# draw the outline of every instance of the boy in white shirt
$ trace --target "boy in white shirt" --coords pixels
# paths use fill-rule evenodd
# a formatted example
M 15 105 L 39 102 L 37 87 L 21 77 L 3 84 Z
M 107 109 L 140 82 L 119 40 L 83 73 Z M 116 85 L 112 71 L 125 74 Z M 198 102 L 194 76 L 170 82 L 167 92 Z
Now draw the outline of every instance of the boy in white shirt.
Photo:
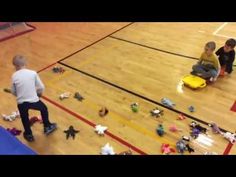
M 41 112 L 41 116 L 43 121 L 44 127 L 44 133 L 47 135 L 51 133 L 55 130 L 56 130 L 57 126 L 55 123 L 50 123 L 49 119 L 48 118 L 48 110 L 46 106 L 39 98 L 39 97 L 43 92 L 45 88 L 38 75 L 36 72 L 28 69 L 26 69 L 26 60 L 23 56 L 19 55 L 16 55 L 13 59 L 13 64 L 16 70 L 16 71 L 12 76 L 12 82 L 11 93 L 17 97 L 17 103 L 21 119 L 25 130 L 23 135 L 26 140 L 30 142 L 34 141 L 34 139 L 30 126 L 29 116 L 28 113 L 29 109 L 37 110 Z

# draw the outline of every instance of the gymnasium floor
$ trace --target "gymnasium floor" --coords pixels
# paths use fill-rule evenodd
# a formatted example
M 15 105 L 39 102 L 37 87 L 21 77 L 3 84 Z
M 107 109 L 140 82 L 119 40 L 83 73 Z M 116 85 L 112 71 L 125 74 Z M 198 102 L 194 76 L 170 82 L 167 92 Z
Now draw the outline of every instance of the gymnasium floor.
M 40 154 L 99 154 L 102 146 L 109 142 L 117 153 L 130 149 L 135 154 L 162 154 L 160 148 L 163 143 L 167 143 L 174 147 L 183 134 L 189 136 L 190 130 L 189 125 L 192 121 L 196 121 L 209 129 L 208 134 L 191 141 L 190 145 L 196 150 L 193 154 L 203 154 L 207 152 L 214 152 L 220 155 L 224 152 L 229 142 L 221 136 L 212 133 L 208 123 L 213 121 L 226 131 L 235 132 L 236 120 L 236 113 L 229 110 L 235 100 L 236 91 L 235 83 L 236 75 L 234 71 L 230 76 L 218 79 L 216 83 L 200 90 L 192 90 L 183 86 L 180 81 L 183 76 L 188 74 L 200 55 L 206 42 L 215 40 L 218 50 L 230 36 L 236 38 L 236 23 L 106 23 L 35 23 L 29 23 L 37 27 L 35 31 L 4 41 L 0 43 L 1 76 L 0 85 L 1 89 L 9 87 L 14 69 L 11 64 L 12 57 L 16 54 L 22 54 L 28 58 L 28 67 L 37 71 L 46 87 L 42 100 L 46 103 L 49 109 L 51 120 L 59 125 L 58 131 L 47 137 L 42 134 L 42 127 L 39 123 L 33 126 L 34 134 L 36 141 L 32 143 L 26 142 L 21 134 L 18 138 Z M 12 95 L 0 91 L 1 102 L 0 113 L 9 113 L 17 109 L 15 99 Z M 65 92 L 75 93 L 79 91 L 85 99 L 81 103 L 72 97 L 63 101 L 59 100 L 59 95 Z M 66 140 L 63 131 L 71 125 L 80 130 L 75 140 Z M 93 132 L 96 124 L 108 126 L 108 131 L 103 138 Z M 151 117 L 149 111 L 156 107 L 164 109 L 164 116 L 157 119 Z M 165 97 L 170 99 L 177 104 L 174 109 L 169 109 L 162 106 L 160 100 Z M 7 127 L 23 128 L 19 119 L 10 123 L 0 119 L 0 125 Z M 163 124 L 166 134 L 160 138 L 156 133 L 156 128 L 159 123 Z M 109 109 L 108 115 L 104 118 L 99 117 L 98 112 L 103 105 Z M 138 113 L 133 113 L 130 108 L 130 103 L 139 102 L 140 108 Z M 51 71 L 54 66 L 62 66 L 66 71 L 62 74 L 56 74 Z M 183 131 L 174 133 L 168 130 L 171 125 L 175 125 Z M 187 114 L 187 119 L 181 121 L 176 119 L 180 112 Z M 187 108 L 191 105 L 195 106 L 196 112 L 190 113 Z M 236 149 L 234 145 L 228 154 L 236 154 Z M 38 112 L 31 111 L 30 116 L 39 115 Z M 189 155 L 188 151 L 184 154 Z

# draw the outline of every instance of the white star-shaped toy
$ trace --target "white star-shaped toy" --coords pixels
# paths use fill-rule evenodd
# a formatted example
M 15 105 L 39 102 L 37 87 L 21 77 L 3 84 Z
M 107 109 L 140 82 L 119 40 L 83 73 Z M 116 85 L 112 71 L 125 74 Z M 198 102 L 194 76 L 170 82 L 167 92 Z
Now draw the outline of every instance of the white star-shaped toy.
M 108 144 L 110 143 L 108 143 L 103 147 L 101 149 L 101 154 L 104 155 L 115 155 L 116 154 L 113 149 L 113 147 Z
M 3 119 L 7 121 L 14 121 L 18 116 L 19 118 L 19 112 L 17 111 L 14 112 L 13 111 L 11 115 L 8 115 L 2 114 Z
M 66 98 L 69 98 L 71 94 L 70 92 L 66 92 L 64 93 L 59 96 L 60 100 L 62 100 Z
M 95 128 L 95 133 L 96 131 L 98 135 L 104 135 L 104 133 L 108 128 L 108 127 L 100 125 L 96 125 Z

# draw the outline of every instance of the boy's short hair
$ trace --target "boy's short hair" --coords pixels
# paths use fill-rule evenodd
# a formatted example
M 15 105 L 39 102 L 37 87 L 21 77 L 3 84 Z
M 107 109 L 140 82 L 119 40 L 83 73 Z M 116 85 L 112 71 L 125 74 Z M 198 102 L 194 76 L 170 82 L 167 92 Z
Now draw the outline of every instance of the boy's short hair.
M 13 58 L 12 62 L 14 66 L 20 67 L 25 66 L 26 62 L 26 58 L 24 56 L 20 55 L 15 55 Z
M 227 40 L 225 44 L 230 47 L 233 48 L 236 46 L 236 40 L 232 38 L 231 38 Z
M 209 41 L 211 42 L 207 42 L 205 46 L 209 48 L 213 51 L 214 51 L 216 47 L 216 43 L 213 41 Z

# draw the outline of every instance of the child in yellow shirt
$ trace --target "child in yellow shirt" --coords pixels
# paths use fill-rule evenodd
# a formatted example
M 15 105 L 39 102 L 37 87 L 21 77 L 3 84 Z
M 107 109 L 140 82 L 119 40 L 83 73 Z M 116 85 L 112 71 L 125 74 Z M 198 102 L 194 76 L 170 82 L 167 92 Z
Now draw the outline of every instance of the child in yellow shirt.
M 202 54 L 197 64 L 192 66 L 193 72 L 192 70 L 191 74 L 196 75 L 203 78 L 204 79 L 212 81 L 210 82 L 216 81 L 217 77 L 219 76 L 220 70 L 220 65 L 219 61 L 215 55 L 214 52 L 216 46 L 215 42 L 207 42 L 205 46 L 205 50 Z

